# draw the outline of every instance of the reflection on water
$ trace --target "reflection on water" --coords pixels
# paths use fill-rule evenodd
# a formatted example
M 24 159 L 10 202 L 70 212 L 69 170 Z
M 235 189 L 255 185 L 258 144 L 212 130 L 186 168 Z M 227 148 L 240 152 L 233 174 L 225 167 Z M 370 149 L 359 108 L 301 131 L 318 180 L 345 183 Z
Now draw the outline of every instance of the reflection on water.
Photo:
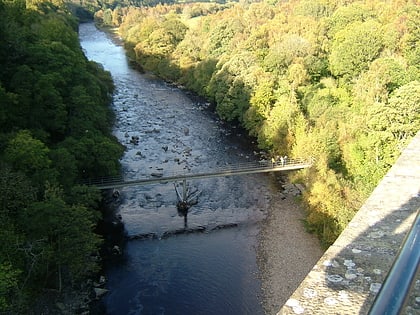
M 266 175 L 234 176 L 190 181 L 191 188 L 202 191 L 198 204 L 192 207 L 188 214 L 188 228 L 206 231 L 202 233 L 179 234 L 171 233 L 184 228 L 184 217 L 180 216 L 176 208 L 177 199 L 173 183 L 136 187 L 128 187 L 121 190 L 121 203 L 119 210 L 128 235 L 133 237 L 146 234 L 157 235 L 154 239 L 132 240 L 128 242 L 122 261 L 107 268 L 108 287 L 109 292 L 104 300 L 108 314 L 263 314 L 260 302 L 260 286 L 255 248 L 259 222 L 264 218 L 269 204 L 271 192 Z M 194 102 L 182 91 L 149 76 L 139 74 L 128 66 L 123 48 L 114 44 L 105 34 L 99 31 L 91 24 L 81 24 L 80 29 L 81 44 L 88 58 L 100 63 L 112 74 L 116 87 L 113 106 L 117 116 L 114 133 L 126 147 L 126 152 L 121 161 L 126 179 L 132 179 L 141 176 L 163 175 L 182 170 L 192 172 L 230 163 L 244 162 L 255 158 L 246 147 L 238 145 L 241 136 L 233 134 L 206 108 L 207 104 Z M 217 229 L 225 226 L 232 228 Z M 170 234 L 168 238 L 160 237 Z

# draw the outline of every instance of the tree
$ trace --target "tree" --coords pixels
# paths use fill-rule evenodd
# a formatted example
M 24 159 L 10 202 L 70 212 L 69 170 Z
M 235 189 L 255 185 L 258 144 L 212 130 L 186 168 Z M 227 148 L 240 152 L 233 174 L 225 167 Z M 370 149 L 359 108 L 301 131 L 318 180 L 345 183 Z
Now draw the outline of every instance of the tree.
M 289 151 L 292 130 L 295 118 L 300 112 L 298 105 L 294 102 L 290 102 L 290 97 L 287 95 L 283 95 L 278 97 L 265 122 L 258 135 L 259 143 L 264 144 L 263 149 L 271 149 L 279 153 L 283 153 Z
M 15 170 L 21 171 L 26 174 L 33 175 L 35 172 L 44 170 L 49 168 L 51 164 L 51 161 L 48 156 L 49 150 L 45 144 L 39 140 L 33 138 L 30 132 L 26 130 L 22 130 L 17 133 L 15 137 L 11 139 L 5 151 L 5 160 L 11 164 Z
M 418 5 L 413 4 L 412 6 L 408 6 L 406 16 L 403 20 L 407 20 L 406 25 L 407 30 L 402 39 L 401 45 L 405 56 L 410 65 L 417 68 L 417 75 L 419 75 L 420 55 L 420 48 L 418 44 L 420 40 L 420 30 L 418 26 L 418 22 L 420 17 L 420 9 Z
M 208 35 L 209 41 L 209 46 L 207 49 L 210 57 L 219 58 L 223 53 L 227 52 L 232 49 L 231 44 L 232 39 L 239 34 L 243 33 L 244 26 L 240 20 L 236 17 L 231 17 L 228 19 L 224 19 L 216 22 L 214 27 L 210 31 Z
M 67 115 L 67 110 L 59 90 L 55 87 L 56 83 L 61 84 L 60 76 L 53 74 L 47 74 L 39 77 L 39 78 L 33 88 L 34 97 L 33 101 L 37 106 L 32 106 L 32 119 L 34 123 L 37 122 L 37 127 L 46 131 L 52 136 L 55 141 L 63 138 L 66 129 Z
M 388 58 L 378 58 L 372 62 L 368 70 L 361 74 L 361 75 L 354 86 L 353 93 L 356 100 L 363 102 L 366 106 L 370 106 L 376 103 L 387 103 L 390 94 L 397 88 L 409 82 L 410 80 L 407 70 L 400 60 L 396 58 L 386 57 Z
M 13 122 L 17 119 L 13 114 L 12 116 L 13 109 L 17 107 L 17 94 L 7 92 L 0 82 L 0 104 L 3 104 L 0 108 L 0 132 L 7 132 L 12 130 L 17 125 Z
M 333 4 L 328 1 L 318 0 L 304 0 L 299 2 L 297 7 L 295 13 L 307 16 L 311 16 L 315 18 L 319 19 L 323 17 L 327 17 L 331 15 L 334 10 Z
M 221 118 L 230 121 L 235 121 L 243 122 L 243 115 L 249 105 L 249 93 L 247 88 L 241 78 L 237 76 L 233 81 L 227 92 L 220 101 L 217 102 L 216 110 Z
M 0 195 L 0 222 L 6 222 L 15 224 L 18 217 L 19 212 L 31 203 L 36 200 L 36 189 L 32 186 L 28 177 L 21 172 L 14 171 L 9 167 L 4 164 L 0 164 L 0 191 L 2 192 Z
M 375 13 L 366 5 L 356 2 L 346 6 L 338 6 L 332 15 L 327 21 L 328 34 L 330 38 L 335 38 L 336 33 L 344 29 L 348 26 L 356 22 L 364 22 L 369 20 L 375 17 Z
M 98 247 L 100 240 L 98 236 L 93 233 L 94 224 L 98 217 L 93 212 L 82 206 L 69 206 L 64 202 L 60 196 L 60 190 L 52 186 L 48 186 L 45 191 L 45 197 L 43 201 L 33 203 L 28 207 L 22 220 L 27 227 L 26 231 L 28 239 L 33 241 L 42 240 L 43 254 L 37 262 L 34 276 L 38 281 L 42 279 L 55 280 L 49 283 L 61 291 L 63 283 L 63 279 L 66 274 L 73 281 L 79 280 L 81 276 L 88 274 L 96 270 L 97 266 L 95 261 L 91 258 L 91 254 L 95 253 Z
M 385 131 L 390 132 L 395 140 L 403 147 L 406 143 L 406 141 L 415 135 L 420 129 L 420 81 L 413 81 L 402 86 L 393 92 L 390 96 L 389 102 L 383 106 L 379 105 L 375 106 L 370 114 L 370 120 L 368 124 L 369 127 L 377 131 Z
M 355 22 L 337 33 L 334 37 L 331 48 L 331 53 L 329 57 L 330 67 L 332 74 L 336 76 L 343 77 L 347 81 L 357 76 L 363 71 L 367 69 L 372 61 L 379 56 L 379 54 L 383 46 L 382 39 L 381 28 L 379 23 L 372 20 L 365 22 Z
M 58 148 L 52 149 L 49 154 L 52 163 L 52 167 L 58 172 L 58 182 L 66 191 L 73 186 L 76 180 L 78 173 L 76 159 L 73 154 L 71 154 L 67 148 L 59 147 Z
M 18 279 L 21 272 L 13 267 L 10 263 L 0 263 L 0 312 L 8 313 L 11 309 L 11 305 L 16 299 L 18 288 Z
M 79 138 L 75 138 L 69 137 L 62 143 L 62 147 L 67 149 L 70 154 L 75 158 L 78 171 L 79 171 L 78 178 L 97 178 L 99 173 L 103 176 L 114 176 L 119 174 L 120 170 L 120 166 L 118 159 L 123 155 L 123 146 L 113 139 L 110 139 L 98 133 L 87 131 L 83 137 Z

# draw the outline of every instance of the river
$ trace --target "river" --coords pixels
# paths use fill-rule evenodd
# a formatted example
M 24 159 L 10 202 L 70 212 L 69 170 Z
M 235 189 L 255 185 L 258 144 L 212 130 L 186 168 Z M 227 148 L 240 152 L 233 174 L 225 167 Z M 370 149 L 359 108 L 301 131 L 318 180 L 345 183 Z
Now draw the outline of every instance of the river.
M 186 223 L 176 207 L 177 199 L 173 183 L 121 188 L 120 203 L 118 207 L 128 238 L 122 259 L 115 261 L 106 268 L 108 294 L 103 299 L 105 314 L 241 314 L 264 314 L 261 275 L 258 262 L 258 236 L 277 191 L 271 174 L 255 174 L 250 175 L 194 180 L 188 183 L 192 190 L 201 191 L 198 203 L 189 210 Z M 123 48 L 108 35 L 96 29 L 92 23 L 80 24 L 79 35 L 81 44 L 87 57 L 103 65 L 105 69 L 111 72 L 116 88 L 112 105 L 116 115 L 114 133 L 127 148 L 122 159 L 123 174 L 126 179 L 134 179 L 140 176 L 166 175 L 179 170 L 195 172 L 258 159 L 248 139 L 237 129 L 224 125 L 210 109 L 207 103 L 189 95 L 184 91 L 147 74 L 142 74 L 130 67 Z M 194 233 L 179 233 L 186 229 Z M 143 238 L 146 234 L 154 237 Z

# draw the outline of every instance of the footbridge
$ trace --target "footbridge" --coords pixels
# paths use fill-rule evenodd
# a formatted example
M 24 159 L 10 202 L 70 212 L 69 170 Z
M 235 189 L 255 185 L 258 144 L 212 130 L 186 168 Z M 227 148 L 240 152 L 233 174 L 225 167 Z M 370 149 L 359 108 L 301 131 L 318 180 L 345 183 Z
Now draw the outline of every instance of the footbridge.
M 307 168 L 311 166 L 313 162 L 313 158 L 280 158 L 282 159 L 270 160 L 272 161 L 265 160 L 254 162 L 231 164 L 227 164 L 219 168 L 201 172 L 194 173 L 190 172 L 180 172 L 152 173 L 148 176 L 141 178 L 130 180 L 126 180 L 121 176 L 100 178 L 87 180 L 83 183 L 90 186 L 94 186 L 101 190 L 110 189 L 116 189 L 129 186 L 135 186 L 155 184 L 165 184 L 169 182 L 175 182 L 184 181 L 195 179 L 201 179 L 219 177 L 260 173 L 297 170 Z

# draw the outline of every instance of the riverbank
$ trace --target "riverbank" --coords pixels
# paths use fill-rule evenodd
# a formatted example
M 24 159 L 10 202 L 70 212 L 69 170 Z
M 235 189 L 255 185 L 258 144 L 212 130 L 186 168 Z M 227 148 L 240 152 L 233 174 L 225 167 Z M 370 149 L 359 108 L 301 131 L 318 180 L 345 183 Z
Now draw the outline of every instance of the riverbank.
M 258 255 L 258 262 L 260 269 L 260 275 L 262 284 L 263 298 L 263 306 L 266 314 L 276 314 L 282 306 L 303 280 L 322 255 L 323 251 L 319 242 L 316 236 L 306 232 L 303 222 L 306 214 L 296 198 L 297 190 L 283 189 L 291 186 L 280 182 L 273 178 L 279 188 L 278 194 L 272 196 L 271 208 L 268 211 L 267 218 L 262 222 L 259 236 Z

